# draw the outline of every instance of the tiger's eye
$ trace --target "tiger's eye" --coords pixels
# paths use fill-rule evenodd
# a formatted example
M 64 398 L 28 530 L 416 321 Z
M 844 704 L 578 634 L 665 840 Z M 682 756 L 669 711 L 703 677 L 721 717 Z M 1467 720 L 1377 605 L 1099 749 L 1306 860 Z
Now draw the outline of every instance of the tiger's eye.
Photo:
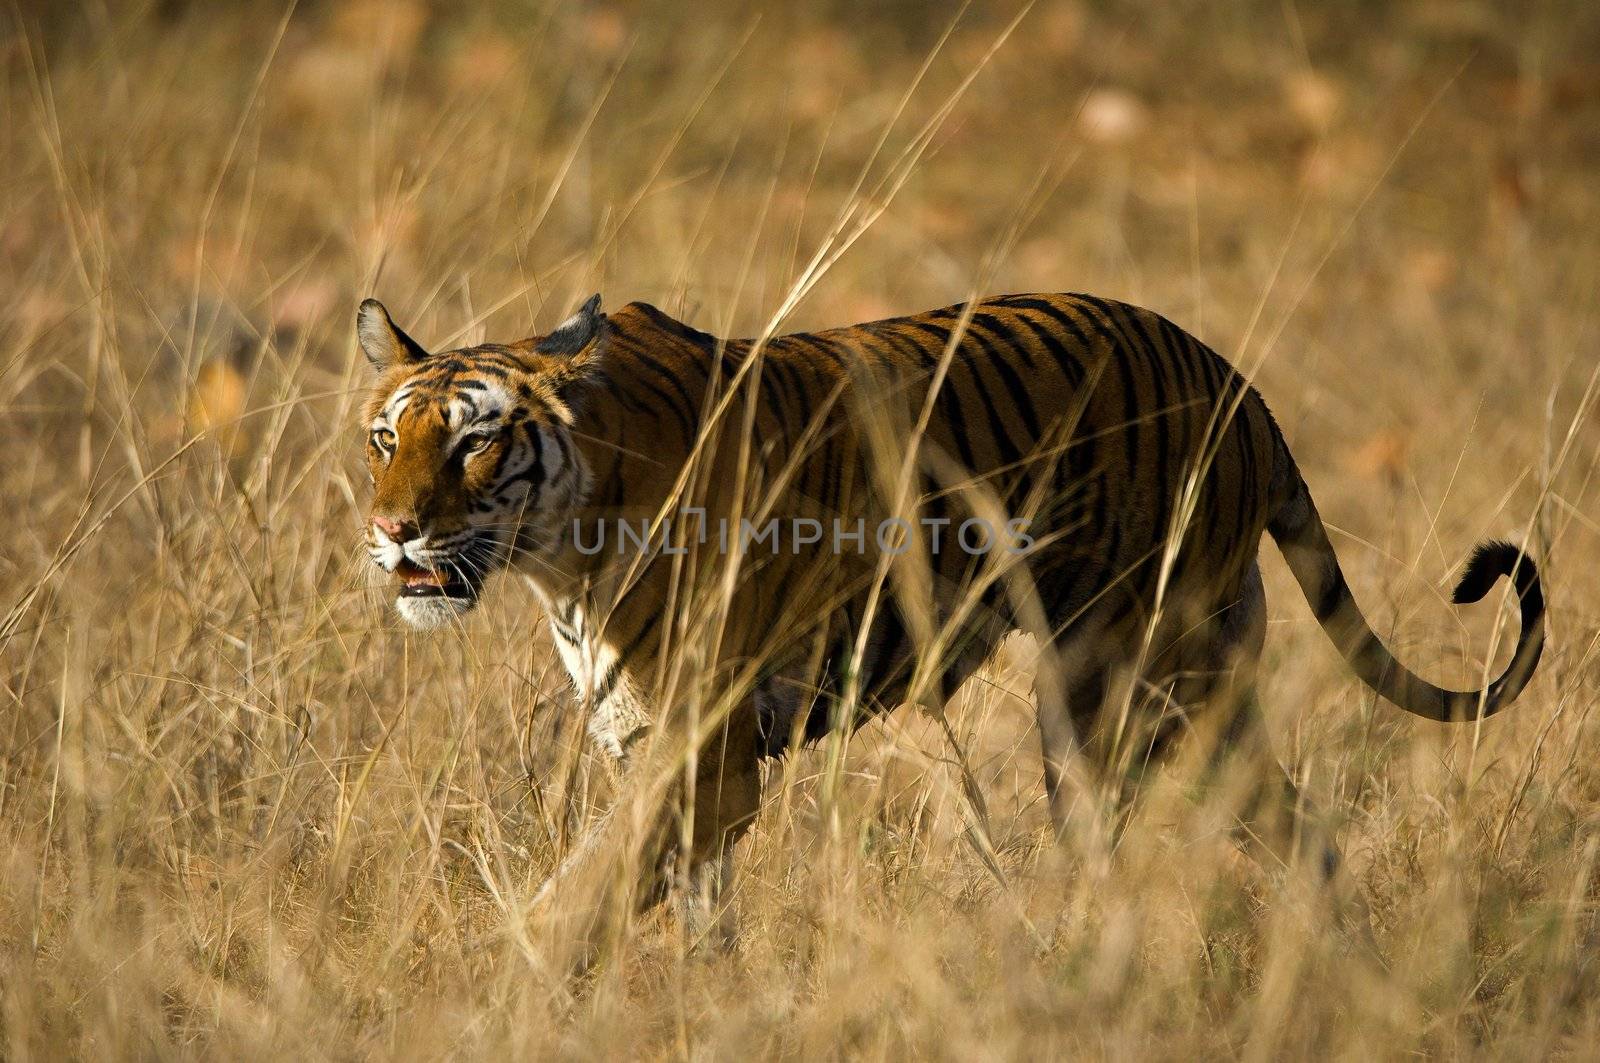
M 393 451 L 396 440 L 396 435 L 392 430 L 385 428 L 380 428 L 373 431 L 370 439 L 376 447 L 385 452 Z

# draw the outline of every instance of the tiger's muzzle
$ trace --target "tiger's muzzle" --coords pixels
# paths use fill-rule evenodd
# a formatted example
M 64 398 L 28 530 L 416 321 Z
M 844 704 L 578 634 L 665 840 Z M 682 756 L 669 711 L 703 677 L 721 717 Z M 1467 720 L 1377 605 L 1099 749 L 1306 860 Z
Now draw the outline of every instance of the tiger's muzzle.
M 416 628 L 435 628 L 449 623 L 476 606 L 486 577 L 496 564 L 498 552 L 493 536 L 472 532 L 444 536 L 444 544 L 435 545 L 436 536 L 415 536 L 398 543 L 376 520 L 371 532 L 370 551 L 373 561 L 396 577 L 395 608 L 405 622 Z

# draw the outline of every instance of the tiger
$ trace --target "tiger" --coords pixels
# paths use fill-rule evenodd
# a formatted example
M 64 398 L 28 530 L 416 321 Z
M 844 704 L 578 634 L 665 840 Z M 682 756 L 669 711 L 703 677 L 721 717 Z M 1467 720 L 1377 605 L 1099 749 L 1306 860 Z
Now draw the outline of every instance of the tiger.
M 1065 831 L 1079 765 L 1097 779 L 1161 759 L 1211 711 L 1218 751 L 1262 742 L 1253 668 L 1263 648 L 1266 603 L 1258 554 L 1264 532 L 1274 540 L 1317 620 L 1362 684 L 1407 713 L 1440 723 L 1488 718 L 1512 702 L 1532 678 L 1544 644 L 1544 596 L 1534 559 L 1506 541 L 1478 545 L 1453 592 L 1455 604 L 1478 602 L 1502 576 L 1512 579 L 1521 623 L 1509 664 L 1482 690 L 1446 690 L 1407 670 L 1376 635 L 1354 599 L 1306 482 L 1259 390 L 1215 351 L 1158 313 L 1089 294 L 1009 294 L 826 331 L 725 340 L 639 301 L 603 314 L 597 294 L 547 334 L 432 353 L 400 329 L 382 304 L 369 298 L 357 311 L 357 341 L 378 375 L 367 412 L 366 449 L 374 489 L 366 531 L 372 561 L 391 579 L 399 618 L 419 629 L 458 624 L 499 569 L 520 573 L 541 607 L 602 759 L 626 780 L 648 736 L 676 735 L 684 780 L 660 801 L 654 848 L 636 862 L 641 905 L 676 891 L 704 923 L 729 879 L 733 846 L 757 818 L 766 763 L 906 703 L 941 707 L 1011 632 L 1031 633 L 1039 648 L 1034 694 L 1047 803 L 1056 831 Z M 690 646 L 703 675 L 721 676 L 729 691 L 720 709 L 684 707 L 699 696 L 680 681 Z M 549 894 L 607 847 L 595 842 L 567 859 L 539 894 Z

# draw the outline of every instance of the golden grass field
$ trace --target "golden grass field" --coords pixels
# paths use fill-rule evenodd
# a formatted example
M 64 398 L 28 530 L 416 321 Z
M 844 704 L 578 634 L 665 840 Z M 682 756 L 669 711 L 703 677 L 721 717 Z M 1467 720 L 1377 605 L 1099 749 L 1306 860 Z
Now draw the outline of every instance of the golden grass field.
M 305 0 L 297 6 L 175 2 L 13 5 L 4 16 L 0 118 L 0 501 L 9 517 L 0 557 L 0 1053 L 7 1058 L 693 1057 L 1583 1056 L 1600 1055 L 1600 318 L 1600 8 L 1585 3 L 1099 3 L 845 5 L 447 3 Z M 399 627 L 360 544 L 367 489 L 359 409 L 369 376 L 352 334 L 356 302 L 377 294 L 417 338 L 435 347 L 546 330 L 597 289 L 610 307 L 645 298 L 711 332 L 754 335 L 791 298 L 796 330 L 920 310 L 988 291 L 1085 290 L 1157 308 L 1254 374 L 1306 472 L 1360 602 L 1406 662 L 1434 680 L 1472 684 L 1512 629 L 1502 594 L 1453 610 L 1446 594 L 1474 542 L 1490 534 L 1531 544 L 1551 601 L 1543 666 L 1517 705 L 1482 726 L 1429 726 L 1374 700 L 1345 670 L 1269 543 L 1264 694 L 1278 751 L 1335 824 L 1385 963 L 1371 963 L 1331 928 L 1309 882 L 1239 857 L 1201 805 L 1150 798 L 1113 847 L 1051 843 L 1029 697 L 1029 646 L 1017 640 L 947 710 L 981 796 L 982 824 L 937 722 L 911 707 L 861 730 L 830 785 L 824 749 L 775 767 L 758 827 L 739 849 L 734 949 L 690 951 L 667 910 L 637 920 L 620 947 L 574 986 L 554 977 L 524 923 L 527 901 L 606 799 L 542 620 L 519 580 L 499 578 L 462 630 L 420 636 Z

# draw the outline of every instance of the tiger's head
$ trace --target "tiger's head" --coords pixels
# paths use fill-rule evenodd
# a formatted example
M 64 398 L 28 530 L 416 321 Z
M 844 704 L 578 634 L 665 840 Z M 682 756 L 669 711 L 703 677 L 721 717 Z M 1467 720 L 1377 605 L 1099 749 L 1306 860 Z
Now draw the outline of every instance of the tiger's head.
M 551 333 L 506 345 L 483 345 L 431 354 L 403 332 L 377 300 L 364 300 L 356 317 L 360 346 L 378 374 L 378 385 L 367 411 L 366 450 L 374 491 L 365 534 L 372 561 L 393 576 L 398 614 L 414 628 L 442 627 L 475 606 L 487 575 L 514 558 L 534 559 L 557 548 L 569 514 L 587 494 L 589 473 L 571 434 L 582 386 L 592 375 L 605 344 L 608 326 L 597 294 Z

